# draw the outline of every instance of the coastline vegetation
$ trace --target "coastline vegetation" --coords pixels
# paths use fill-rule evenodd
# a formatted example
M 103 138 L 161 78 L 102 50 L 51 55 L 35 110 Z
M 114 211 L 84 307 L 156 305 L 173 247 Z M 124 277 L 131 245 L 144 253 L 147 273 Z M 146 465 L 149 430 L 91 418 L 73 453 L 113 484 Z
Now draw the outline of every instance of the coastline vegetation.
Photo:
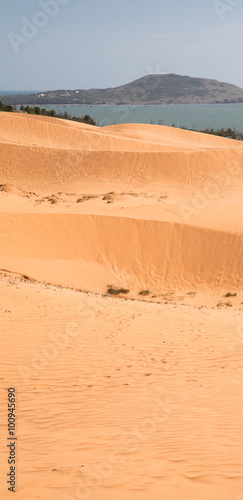
M 0 111 L 10 112 L 14 112 L 15 110 L 13 106 L 9 105 L 4 105 L 0 99 Z
M 207 127 L 206 129 L 200 130 L 196 130 L 195 128 L 191 129 L 184 126 L 179 126 L 181 127 L 176 127 L 184 130 L 188 130 L 201 133 L 229 138 L 237 140 L 243 140 L 243 133 L 238 132 L 234 129 L 230 128 L 231 127 L 227 128 L 215 129 Z
M 38 106 L 34 107 L 26 106 L 27 107 L 21 106 L 20 108 L 20 112 L 34 115 L 45 116 L 53 117 L 63 119 L 75 121 L 92 125 L 96 125 L 96 122 L 89 116 L 91 115 L 86 115 L 83 117 L 77 117 L 69 115 L 67 112 L 63 113 L 58 113 L 53 109 L 49 111 L 48 112 L 45 108 L 41 108 Z M 1 100 L 0 101 L 0 112 L 17 112 L 16 107 L 16 106 L 7 105 L 3 104 Z
M 44 116 L 48 116 L 63 119 L 75 121 L 92 125 L 96 125 L 96 122 L 89 116 L 91 115 L 85 115 L 84 117 L 80 117 L 72 116 L 66 112 L 62 113 L 58 113 L 53 109 L 49 111 L 48 112 L 45 108 L 41 108 L 38 106 L 34 107 L 26 106 L 27 107 L 21 106 L 20 111 L 28 114 L 32 114 Z

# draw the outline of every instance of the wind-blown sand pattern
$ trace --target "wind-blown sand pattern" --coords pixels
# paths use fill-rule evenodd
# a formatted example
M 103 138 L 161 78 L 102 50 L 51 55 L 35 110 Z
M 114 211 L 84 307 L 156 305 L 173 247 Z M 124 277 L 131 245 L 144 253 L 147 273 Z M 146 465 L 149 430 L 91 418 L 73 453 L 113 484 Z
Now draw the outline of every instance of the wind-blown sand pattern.
M 14 497 L 20 500 L 84 500 L 139 500 L 182 499 L 243 500 L 242 408 L 243 294 L 243 227 L 242 208 L 243 174 L 243 146 L 241 142 L 172 128 L 152 125 L 123 125 L 101 128 L 55 119 L 18 114 L 0 113 L 0 193 L 1 387 L 0 396 L 1 412 L 0 485 L 1 499 L 12 498 L 7 489 L 7 388 L 17 387 L 17 489 Z M 117 297 L 107 293 L 109 289 L 124 289 Z

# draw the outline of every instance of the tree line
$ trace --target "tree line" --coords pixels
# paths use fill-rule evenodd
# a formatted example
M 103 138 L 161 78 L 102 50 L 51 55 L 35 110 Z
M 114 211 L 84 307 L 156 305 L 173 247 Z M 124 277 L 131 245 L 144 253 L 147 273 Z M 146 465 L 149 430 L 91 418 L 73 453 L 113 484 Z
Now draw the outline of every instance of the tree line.
M 91 115 L 86 115 L 83 117 L 78 117 L 72 116 L 66 112 L 62 113 L 58 113 L 54 110 L 53 109 L 49 111 L 44 108 L 40 108 L 39 106 L 34 107 L 26 106 L 27 107 L 21 106 L 20 111 L 28 114 L 46 116 L 52 117 L 69 120 L 75 121 L 92 125 L 96 125 L 96 122 L 89 116 Z M 0 100 L 0 112 L 15 112 L 16 110 L 16 106 L 6 105 Z
M 4 105 L 0 99 L 0 111 L 11 112 L 15 111 L 14 107 L 10 105 Z
M 231 128 L 227 128 L 215 129 L 207 127 L 206 129 L 198 131 L 201 133 L 207 134 L 224 137 L 227 138 L 238 139 L 242 140 L 243 138 L 243 134 L 236 132 L 236 130 Z
M 33 114 L 37 115 L 53 117 L 63 119 L 75 121 L 92 125 L 96 125 L 96 122 L 89 116 L 91 115 L 85 115 L 84 117 L 80 117 L 72 116 L 66 112 L 62 113 L 58 113 L 53 109 L 49 111 L 44 108 L 40 108 L 39 106 L 33 107 L 27 106 L 25 107 L 22 105 L 19 110 L 28 114 Z

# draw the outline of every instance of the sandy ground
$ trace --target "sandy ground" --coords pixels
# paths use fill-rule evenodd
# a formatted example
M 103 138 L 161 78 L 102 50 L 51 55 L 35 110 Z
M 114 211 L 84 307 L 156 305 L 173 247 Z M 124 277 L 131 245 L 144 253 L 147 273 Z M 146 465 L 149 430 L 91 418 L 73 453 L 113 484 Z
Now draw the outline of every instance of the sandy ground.
M 12 492 L 8 492 L 7 388 L 16 387 L 17 483 L 15 498 L 21 500 L 48 499 L 141 500 L 178 499 L 243 500 L 242 406 L 243 336 L 243 239 L 242 197 L 243 177 L 243 146 L 240 142 L 154 125 L 121 125 L 102 129 L 56 119 L 0 113 L 0 248 L 1 410 L 0 485 L 1 499 L 11 498 Z M 118 296 L 113 294 L 117 288 L 124 289 Z

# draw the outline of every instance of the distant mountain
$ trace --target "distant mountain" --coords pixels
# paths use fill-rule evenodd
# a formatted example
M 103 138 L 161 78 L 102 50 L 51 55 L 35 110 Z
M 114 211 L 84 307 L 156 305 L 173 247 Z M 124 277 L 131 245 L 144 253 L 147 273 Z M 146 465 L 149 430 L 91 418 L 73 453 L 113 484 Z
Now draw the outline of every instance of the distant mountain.
M 94 105 L 99 104 L 134 105 L 138 104 L 142 105 L 161 104 L 203 104 L 226 103 L 243 103 L 243 89 L 231 84 L 209 79 L 195 78 L 173 74 L 163 75 L 154 74 L 146 76 L 127 84 L 115 88 L 83 90 L 79 89 L 75 90 L 61 90 L 42 92 L 34 94 L 5 96 L 0 99 L 6 104 L 19 105 L 76 104 L 83 104 Z

